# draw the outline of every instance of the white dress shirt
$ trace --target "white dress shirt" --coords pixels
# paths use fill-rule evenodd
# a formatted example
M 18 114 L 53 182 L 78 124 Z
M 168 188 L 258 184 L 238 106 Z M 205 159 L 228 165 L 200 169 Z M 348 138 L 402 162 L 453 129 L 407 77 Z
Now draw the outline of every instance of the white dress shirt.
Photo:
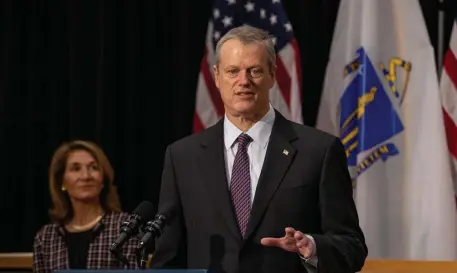
M 266 115 L 259 121 L 252 126 L 246 133 L 254 140 L 248 144 L 247 151 L 249 158 L 251 189 L 251 207 L 255 195 L 256 189 L 265 157 L 267 148 L 273 125 L 275 116 L 275 112 L 271 106 L 270 109 Z M 230 186 L 232 171 L 235 157 L 238 150 L 238 143 L 234 142 L 243 132 L 230 122 L 225 115 L 224 128 L 225 158 L 227 174 L 227 180 Z
M 252 126 L 246 133 L 254 140 L 248 144 L 247 149 L 250 164 L 251 196 L 251 206 L 252 206 L 258 182 L 264 161 L 274 122 L 275 118 L 275 112 L 272 106 L 270 104 L 270 108 L 266 115 L 259 121 Z M 224 141 L 225 147 L 224 152 L 226 165 L 228 186 L 230 187 L 231 178 L 234 160 L 238 149 L 238 143 L 234 142 L 243 131 L 230 122 L 225 114 L 224 125 Z M 314 240 L 310 235 L 305 235 L 313 241 L 314 251 L 313 256 L 308 259 L 303 258 L 300 254 L 300 256 L 305 262 L 306 269 L 310 272 L 316 272 L 317 262 L 316 249 Z

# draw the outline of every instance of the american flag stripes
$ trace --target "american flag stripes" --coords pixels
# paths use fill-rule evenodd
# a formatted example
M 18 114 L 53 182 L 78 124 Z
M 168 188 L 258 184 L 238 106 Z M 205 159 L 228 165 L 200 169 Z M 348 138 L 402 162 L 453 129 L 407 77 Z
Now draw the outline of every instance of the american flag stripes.
M 444 59 L 443 69 L 441 77 L 440 88 L 444 120 L 448 147 L 450 155 L 451 167 L 453 174 L 453 179 L 455 192 L 457 193 L 457 56 L 457 24 L 455 20 L 454 22 L 449 47 Z

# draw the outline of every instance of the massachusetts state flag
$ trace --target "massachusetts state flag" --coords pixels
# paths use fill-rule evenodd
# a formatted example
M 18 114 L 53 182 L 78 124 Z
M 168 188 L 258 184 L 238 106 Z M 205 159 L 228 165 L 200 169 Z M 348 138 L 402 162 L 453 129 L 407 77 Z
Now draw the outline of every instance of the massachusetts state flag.
M 341 0 L 316 127 L 340 137 L 345 148 L 350 172 L 353 180 L 354 196 L 360 219 L 360 224 L 365 234 L 369 251 L 369 259 L 457 260 L 457 223 L 454 192 L 439 89 L 433 49 L 430 42 L 418 0 Z

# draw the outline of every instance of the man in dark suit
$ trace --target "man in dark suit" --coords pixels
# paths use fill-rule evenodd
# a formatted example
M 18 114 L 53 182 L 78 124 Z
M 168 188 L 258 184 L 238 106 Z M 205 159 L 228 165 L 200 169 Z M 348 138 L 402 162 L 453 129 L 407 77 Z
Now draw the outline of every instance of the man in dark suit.
M 241 273 L 355 272 L 362 269 L 367 253 L 364 236 L 359 226 L 357 212 L 352 196 L 352 186 L 347 166 L 344 148 L 338 138 L 312 128 L 294 123 L 286 119 L 269 104 L 269 91 L 275 83 L 275 53 L 274 46 L 268 34 L 259 29 L 248 26 L 243 26 L 231 30 L 219 40 L 216 49 L 217 62 L 214 67 L 215 82 L 220 91 L 225 110 L 225 117 L 212 127 L 178 141 L 167 148 L 163 173 L 159 210 L 173 215 L 171 222 L 159 240 L 151 264 L 153 268 L 208 268 L 216 272 Z

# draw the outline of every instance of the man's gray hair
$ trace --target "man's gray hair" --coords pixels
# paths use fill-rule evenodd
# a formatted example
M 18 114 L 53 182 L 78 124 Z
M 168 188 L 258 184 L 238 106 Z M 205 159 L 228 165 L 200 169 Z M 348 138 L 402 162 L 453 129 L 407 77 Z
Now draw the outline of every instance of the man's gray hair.
M 246 25 L 244 25 L 239 27 L 233 28 L 226 33 L 217 43 L 215 52 L 216 58 L 216 65 L 219 66 L 221 46 L 227 41 L 234 39 L 239 41 L 245 45 L 255 43 L 260 43 L 264 45 L 267 50 L 268 58 L 268 64 L 270 71 L 274 68 L 276 68 L 276 56 L 275 47 L 271 36 L 265 31 L 261 29 Z

